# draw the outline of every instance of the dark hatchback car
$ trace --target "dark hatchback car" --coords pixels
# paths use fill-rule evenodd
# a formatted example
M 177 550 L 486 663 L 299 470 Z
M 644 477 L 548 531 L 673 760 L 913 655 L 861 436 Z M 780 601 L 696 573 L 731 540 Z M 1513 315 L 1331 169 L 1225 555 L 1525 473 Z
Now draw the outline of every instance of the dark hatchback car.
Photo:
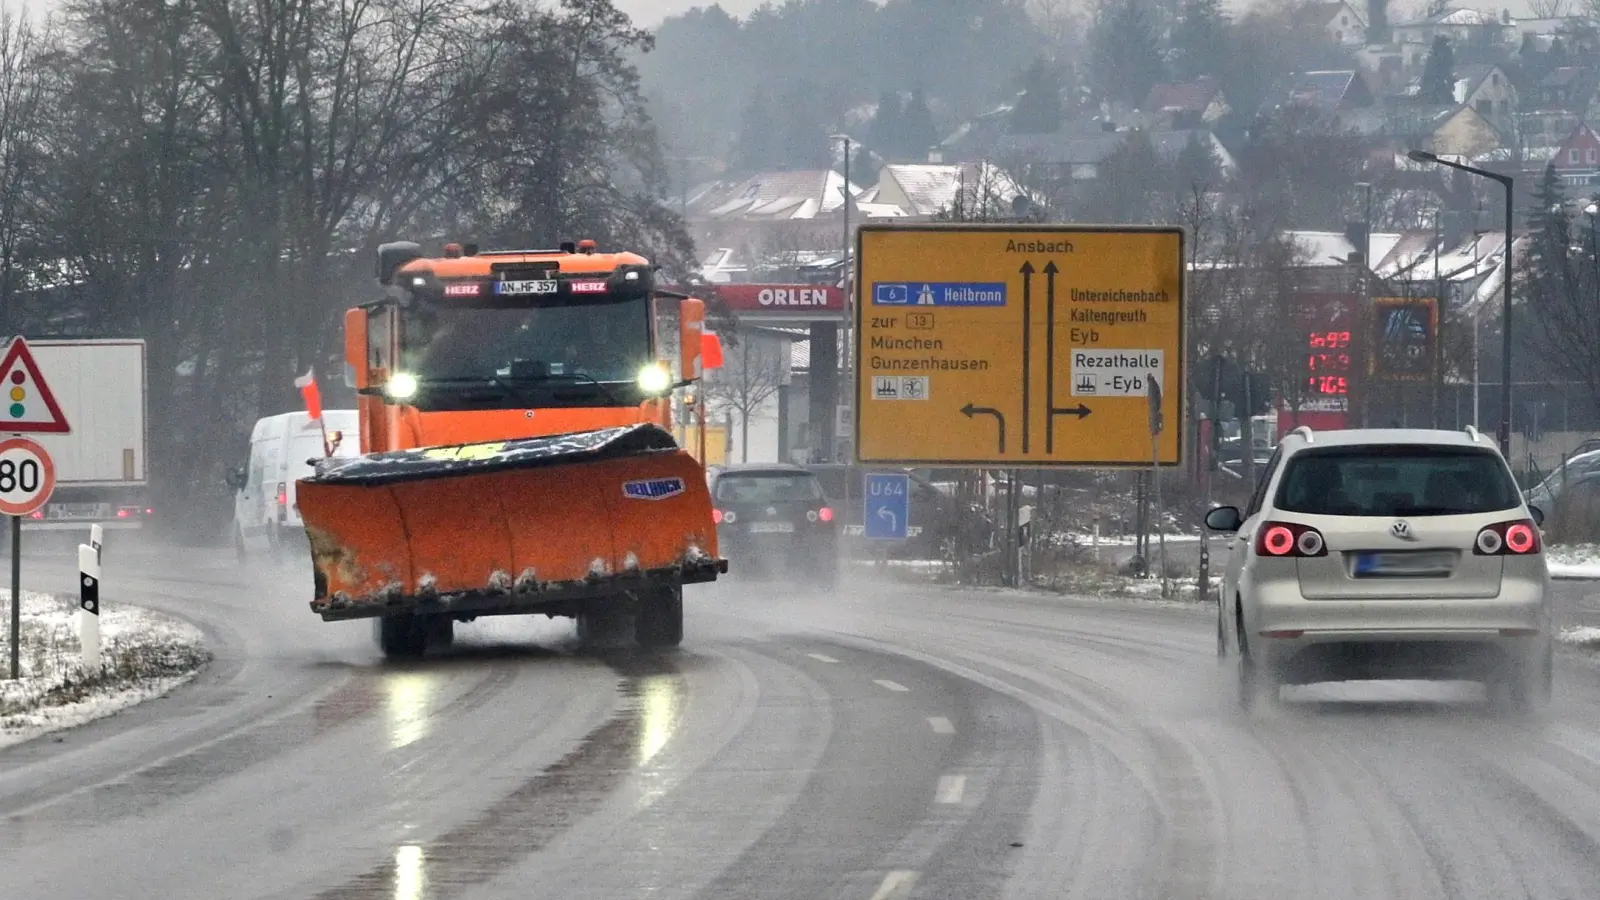
M 728 466 L 715 474 L 711 489 L 720 550 L 737 574 L 757 577 L 786 575 L 796 580 L 827 587 L 836 583 L 838 571 L 838 523 L 816 475 L 799 466 L 775 463 Z

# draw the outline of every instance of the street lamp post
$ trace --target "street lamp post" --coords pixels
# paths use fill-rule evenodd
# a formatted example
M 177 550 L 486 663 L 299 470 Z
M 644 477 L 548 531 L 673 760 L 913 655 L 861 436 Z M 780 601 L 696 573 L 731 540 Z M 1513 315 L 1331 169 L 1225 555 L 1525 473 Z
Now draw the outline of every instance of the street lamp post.
M 852 139 L 848 134 L 830 134 L 830 140 L 841 141 L 843 149 L 842 217 L 843 221 L 841 269 L 841 287 L 843 291 L 846 314 L 844 324 L 844 356 L 839 367 L 844 373 L 844 384 L 840 391 L 840 398 L 848 396 L 852 405 L 856 402 L 854 378 L 853 339 L 853 283 L 851 267 L 851 254 L 850 205 L 852 200 L 850 174 Z M 828 460 L 835 458 L 831 439 L 827 445 Z M 830 438 L 835 434 L 831 426 L 827 432 Z M 853 434 L 849 440 L 856 440 Z
M 1509 459 L 1512 418 L 1511 384 L 1512 380 L 1512 292 L 1514 180 L 1511 176 L 1443 159 L 1431 152 L 1413 149 L 1407 156 L 1414 161 L 1435 163 L 1490 179 L 1502 185 L 1505 193 L 1505 239 L 1503 273 L 1502 356 L 1501 419 L 1497 434 L 1500 451 Z
M 1372 315 L 1374 308 L 1374 289 L 1373 281 L 1376 271 L 1375 262 L 1371 258 L 1371 240 L 1372 218 L 1371 212 L 1372 184 L 1368 182 L 1359 182 L 1354 185 L 1364 190 L 1363 224 L 1364 238 L 1361 250 L 1362 256 L 1361 285 L 1362 286 L 1364 315 Z M 1360 423 L 1364 426 L 1369 424 L 1368 420 L 1371 410 L 1371 402 L 1369 392 L 1363 389 L 1359 398 L 1359 408 Z

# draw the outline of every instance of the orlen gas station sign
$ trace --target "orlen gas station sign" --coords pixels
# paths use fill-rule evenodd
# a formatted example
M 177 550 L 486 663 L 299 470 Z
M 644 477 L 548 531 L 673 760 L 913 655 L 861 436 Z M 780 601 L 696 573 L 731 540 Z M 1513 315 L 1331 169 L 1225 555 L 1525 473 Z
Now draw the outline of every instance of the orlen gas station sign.
M 668 290 L 709 299 L 712 294 L 722 299 L 735 317 L 760 320 L 797 322 L 843 320 L 846 316 L 846 294 L 838 286 L 821 284 L 719 283 L 692 287 L 672 286 Z
M 718 284 L 710 286 L 726 303 L 734 315 L 765 318 L 809 320 L 843 318 L 846 312 L 844 291 L 837 286 L 810 284 Z

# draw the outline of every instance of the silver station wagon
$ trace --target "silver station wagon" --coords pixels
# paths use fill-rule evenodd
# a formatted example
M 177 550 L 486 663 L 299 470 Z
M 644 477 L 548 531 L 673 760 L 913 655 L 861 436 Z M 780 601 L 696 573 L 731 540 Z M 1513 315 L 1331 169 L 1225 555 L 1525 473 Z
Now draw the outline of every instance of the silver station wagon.
M 1247 709 L 1277 701 L 1282 685 L 1337 681 L 1410 679 L 1482 681 L 1496 702 L 1526 712 L 1547 704 L 1552 688 L 1554 640 L 1550 582 L 1540 533 L 1541 511 L 1527 505 L 1504 458 L 1491 441 L 1470 427 L 1464 432 L 1412 429 L 1357 429 L 1315 433 L 1303 426 L 1284 436 L 1261 474 L 1248 508 L 1220 507 L 1208 511 L 1206 527 L 1232 534 L 1218 609 L 1218 657 L 1235 659 L 1239 700 Z

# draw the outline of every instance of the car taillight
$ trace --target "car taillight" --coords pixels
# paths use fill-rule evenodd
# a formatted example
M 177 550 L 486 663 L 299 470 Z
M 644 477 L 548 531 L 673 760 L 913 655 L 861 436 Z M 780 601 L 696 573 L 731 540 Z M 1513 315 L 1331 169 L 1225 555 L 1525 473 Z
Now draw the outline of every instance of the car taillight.
M 826 522 L 831 522 L 833 519 L 833 511 L 827 507 L 823 507 L 818 511 L 818 515 L 821 521 Z
M 1541 552 L 1541 542 L 1537 527 L 1531 519 L 1520 519 L 1493 524 L 1480 530 L 1474 542 L 1474 555 L 1531 555 Z
M 714 508 L 712 512 L 714 523 L 719 524 L 723 522 L 724 518 L 722 511 Z
M 1255 548 L 1258 555 L 1274 557 L 1321 557 L 1326 555 L 1325 541 L 1319 531 L 1309 526 L 1292 523 L 1269 522 L 1264 524 L 1258 533 Z
M 131 515 L 132 511 L 127 508 L 119 508 L 116 514 L 118 518 L 127 518 Z
M 278 487 L 277 502 L 279 506 L 287 506 L 287 495 L 286 484 L 279 482 Z

